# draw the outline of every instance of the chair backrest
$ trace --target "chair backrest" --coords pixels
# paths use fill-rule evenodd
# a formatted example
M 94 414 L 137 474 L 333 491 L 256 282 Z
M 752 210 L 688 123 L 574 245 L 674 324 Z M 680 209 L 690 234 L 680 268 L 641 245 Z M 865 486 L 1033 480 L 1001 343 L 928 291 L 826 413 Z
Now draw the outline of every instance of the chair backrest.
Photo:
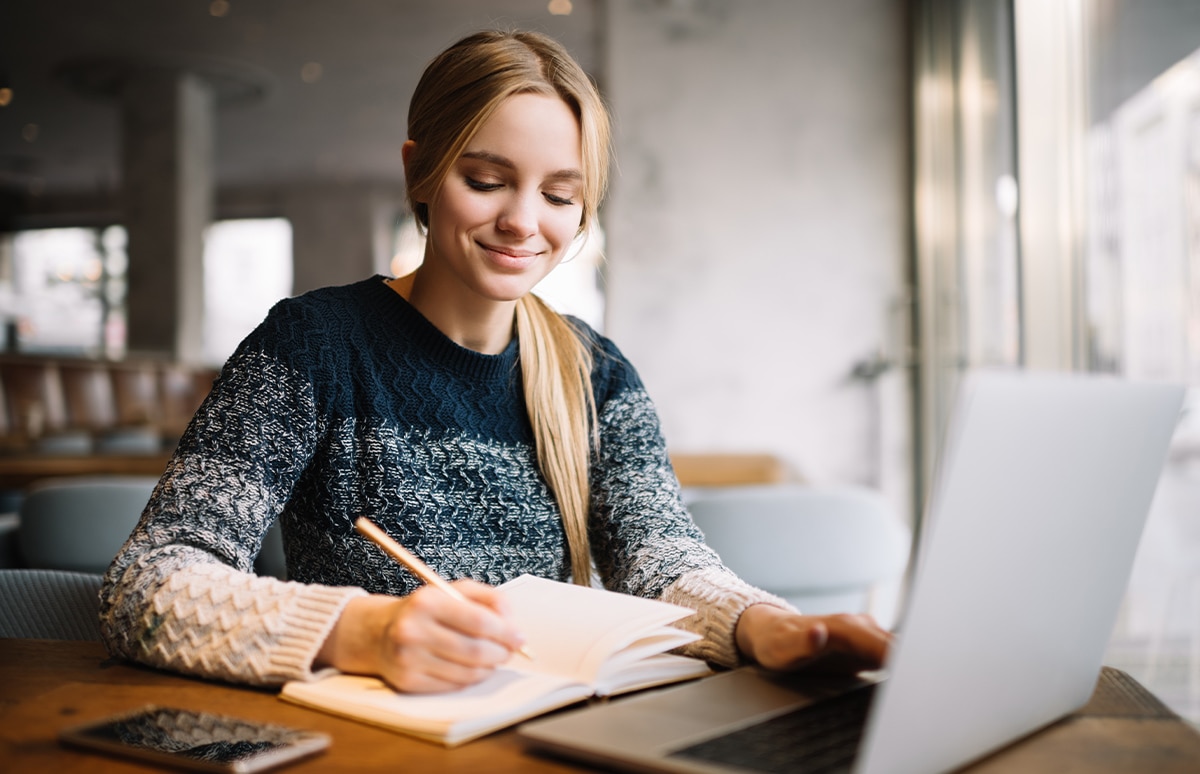
M 281 525 L 277 519 L 267 531 L 259 553 L 254 562 L 254 570 L 257 575 L 275 577 L 282 580 L 287 580 L 286 556 L 283 542 Z
M 162 412 L 159 380 L 156 368 L 152 363 L 138 362 L 111 366 L 111 371 L 116 407 L 118 424 L 125 425 L 156 424 L 162 420 Z
M 107 365 L 97 360 L 62 361 L 59 365 L 68 420 L 71 426 L 94 431 L 106 429 L 116 424 L 116 402 Z
M 163 366 L 160 375 L 160 392 L 164 415 L 163 422 L 171 427 L 176 427 L 182 430 L 190 420 L 208 394 L 218 371 L 189 365 L 169 364 Z
M 860 487 L 829 487 L 785 484 L 726 488 L 694 493 L 687 506 L 710 546 L 720 555 L 725 564 L 747 582 L 788 599 L 805 613 L 869 612 L 870 590 L 882 583 L 898 580 L 903 574 L 910 552 L 911 535 L 882 494 Z
M 140 476 L 112 476 L 47 479 L 32 485 L 21 504 L 17 534 L 19 551 L 26 567 L 103 574 L 136 525 L 157 482 L 157 478 Z
M 35 360 L 4 361 L 0 365 L 5 387 L 7 408 L 9 412 L 8 425 L 12 432 L 35 438 L 47 433 L 62 430 L 67 426 L 66 402 L 59 367 L 53 362 Z
M 0 637 L 69 640 L 100 640 L 98 616 L 99 604 L 98 597 L 102 575 L 35 569 L 0 569 Z

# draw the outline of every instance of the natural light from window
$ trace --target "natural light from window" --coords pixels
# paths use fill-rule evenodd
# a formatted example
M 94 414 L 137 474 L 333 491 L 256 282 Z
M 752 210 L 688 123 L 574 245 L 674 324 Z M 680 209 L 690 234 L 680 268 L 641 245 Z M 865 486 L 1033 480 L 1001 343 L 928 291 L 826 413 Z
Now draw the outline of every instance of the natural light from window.
M 224 220 L 212 224 L 206 232 L 204 256 L 205 298 L 204 336 L 204 359 L 213 364 L 223 363 L 244 337 L 256 327 L 275 303 L 291 294 L 293 283 L 291 223 L 284 218 Z
M 0 337 L 3 349 L 25 353 L 120 359 L 126 349 L 126 305 L 128 260 L 125 229 L 118 225 L 97 228 L 63 228 L 24 230 L 0 237 Z M 292 292 L 292 229 L 286 218 L 224 220 L 212 224 L 206 232 L 203 258 L 205 283 L 204 360 L 218 366 L 233 352 L 239 342 L 263 319 L 272 305 Z

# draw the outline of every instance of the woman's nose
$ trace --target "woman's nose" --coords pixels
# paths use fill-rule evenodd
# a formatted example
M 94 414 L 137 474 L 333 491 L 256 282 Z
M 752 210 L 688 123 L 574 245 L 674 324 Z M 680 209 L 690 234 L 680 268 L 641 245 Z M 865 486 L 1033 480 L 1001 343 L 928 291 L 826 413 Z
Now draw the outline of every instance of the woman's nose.
M 536 205 L 531 195 L 515 194 L 507 199 L 499 215 L 497 224 L 500 229 L 515 236 L 523 238 L 534 235 L 537 231 L 537 224 Z

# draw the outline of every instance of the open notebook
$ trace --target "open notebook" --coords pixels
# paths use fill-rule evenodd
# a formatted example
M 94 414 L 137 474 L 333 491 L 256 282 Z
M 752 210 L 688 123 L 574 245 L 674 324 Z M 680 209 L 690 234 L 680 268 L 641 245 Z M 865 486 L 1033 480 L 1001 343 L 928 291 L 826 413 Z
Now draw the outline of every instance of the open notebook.
M 694 613 L 688 608 L 593 588 L 557 582 L 525 575 L 500 586 L 512 602 L 516 624 L 526 637 L 532 660 L 518 654 L 484 682 L 457 691 L 434 694 L 399 694 L 377 678 L 340 674 L 309 682 L 290 682 L 281 690 L 282 699 L 452 746 L 539 714 L 595 695 L 606 696 L 707 675 L 710 671 L 704 661 L 665 653 L 698 637 L 669 624 Z

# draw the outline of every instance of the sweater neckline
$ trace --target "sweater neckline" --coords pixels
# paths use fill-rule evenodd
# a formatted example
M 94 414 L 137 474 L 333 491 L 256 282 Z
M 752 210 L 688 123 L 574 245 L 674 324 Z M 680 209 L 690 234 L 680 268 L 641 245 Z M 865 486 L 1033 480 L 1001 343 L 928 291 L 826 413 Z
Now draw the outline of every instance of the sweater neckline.
M 404 298 L 387 284 L 388 277 L 376 275 L 366 283 L 374 305 L 381 315 L 385 326 L 384 336 L 404 336 L 438 365 L 468 377 L 483 379 L 507 378 L 519 361 L 519 342 L 515 335 L 503 352 L 494 355 L 484 354 L 462 346 L 448 337 Z

